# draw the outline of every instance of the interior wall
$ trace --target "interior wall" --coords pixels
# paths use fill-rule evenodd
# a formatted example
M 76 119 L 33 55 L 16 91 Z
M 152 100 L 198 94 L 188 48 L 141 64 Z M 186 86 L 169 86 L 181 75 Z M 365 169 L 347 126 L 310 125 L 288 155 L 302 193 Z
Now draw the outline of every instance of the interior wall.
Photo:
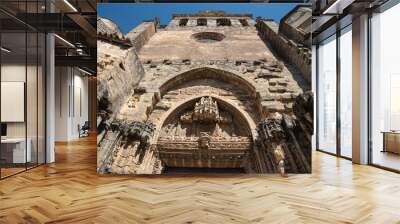
M 80 127 L 89 119 L 88 84 L 88 77 L 86 76 L 76 68 L 70 67 L 56 67 L 55 87 L 55 141 L 70 141 L 79 138 L 78 124 Z
M 16 81 L 21 82 L 26 82 L 25 78 L 26 74 L 26 70 L 25 64 L 2 64 L 1 69 L 2 69 L 1 74 L 2 74 L 1 81 L 4 82 Z M 25 137 L 25 122 L 7 122 L 7 137 Z M 26 106 L 31 108 L 35 110 L 37 106 L 36 101 L 36 88 L 27 88 L 27 102 L 31 102 Z M 27 113 L 27 118 L 28 122 L 31 121 L 36 121 L 37 117 L 36 113 Z M 28 64 L 27 69 L 28 74 L 36 73 L 36 66 L 29 66 Z M 28 133 L 36 133 L 36 125 L 28 125 Z M 36 86 L 36 80 L 28 77 L 30 86 Z
M 90 132 L 92 133 L 96 133 L 97 121 L 97 79 L 95 75 L 94 77 L 92 77 L 88 78 L 88 104 L 89 102 L 88 109 L 88 113 L 90 125 Z
M 70 75 L 69 77 L 68 67 L 55 67 L 55 87 L 56 85 L 55 92 L 55 141 L 68 141 L 68 136 L 69 130 L 68 119 L 70 115 L 69 112 L 69 93 Z
M 313 126 L 312 145 L 312 150 L 316 150 L 316 113 L 317 115 L 316 105 L 317 83 L 316 84 L 317 78 L 316 80 L 317 70 L 316 72 L 317 66 L 316 62 L 317 56 L 317 49 L 315 45 L 312 45 L 312 78 L 311 82 L 312 90 L 314 96 L 313 105 L 314 105 L 313 108 L 314 112 L 313 113 Z
M 73 75 L 74 78 L 73 83 L 73 90 L 71 98 L 73 99 L 72 117 L 71 124 L 71 138 L 74 139 L 79 138 L 79 132 L 78 125 L 81 127 L 88 119 L 88 80 L 87 76 L 82 76 L 82 73 L 75 73 L 78 71 L 74 68 Z

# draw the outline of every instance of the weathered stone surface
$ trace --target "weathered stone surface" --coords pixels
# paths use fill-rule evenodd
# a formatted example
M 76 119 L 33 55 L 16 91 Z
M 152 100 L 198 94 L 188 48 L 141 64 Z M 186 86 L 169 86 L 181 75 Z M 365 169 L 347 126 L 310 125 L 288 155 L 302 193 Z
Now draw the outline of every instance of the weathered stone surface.
M 275 73 L 264 70 L 263 70 L 259 72 L 257 76 L 259 78 L 264 78 L 268 79 L 275 78 L 279 78 L 283 76 L 279 73 Z
M 311 19 L 312 15 L 310 7 L 298 7 L 290 11 L 285 18 L 280 22 L 279 26 L 280 32 L 284 34 L 288 38 L 294 42 L 299 47 L 303 46 L 309 48 L 311 45 Z
M 246 71 L 248 72 L 252 72 L 251 73 L 256 71 L 256 67 L 252 66 L 251 67 L 247 67 Z
M 130 40 L 136 50 L 137 51 L 141 51 L 140 50 L 150 39 L 156 32 L 156 26 L 160 23 L 156 20 L 153 21 L 150 21 L 144 22 L 137 27 L 132 30 L 128 33 L 126 34 L 126 38 Z
M 284 105 L 286 111 L 291 111 L 293 108 L 293 103 L 288 103 Z
M 134 92 L 139 94 L 146 93 L 147 89 L 145 86 L 136 86 L 138 87 L 134 88 Z
M 287 86 L 289 82 L 288 80 L 283 79 L 279 79 L 278 78 L 277 83 L 282 86 Z
M 279 98 L 279 96 L 277 96 L 267 93 L 269 94 L 264 95 L 261 99 L 263 100 L 261 101 L 273 101 Z
M 258 124 L 257 131 L 259 136 L 258 140 L 262 150 L 260 153 L 264 154 L 269 160 L 276 161 L 276 163 L 266 164 L 267 169 L 271 169 L 275 172 L 292 172 L 307 173 L 311 171 L 311 164 L 310 149 L 302 148 L 304 146 L 309 146 L 308 138 L 304 138 L 304 131 L 303 134 L 298 120 L 292 116 L 285 114 L 282 115 L 275 113 L 268 118 Z
M 267 89 L 271 92 L 274 93 L 284 93 L 288 90 L 284 87 L 280 86 L 271 86 Z
M 97 32 L 111 34 L 116 35 L 120 37 L 124 36 L 123 35 L 120 29 L 117 24 L 116 24 L 112 21 L 108 19 L 100 17 L 97 17 Z
M 286 138 L 286 133 L 283 128 L 281 122 L 282 124 L 282 116 L 278 114 L 275 114 L 275 115 L 268 119 L 266 119 L 258 124 L 258 128 L 257 130 L 261 140 L 264 141 L 279 141 L 282 139 Z
M 311 66 L 310 62 L 311 60 L 310 38 L 311 12 L 307 6 L 298 8 L 299 12 L 293 11 L 290 16 L 284 17 L 279 26 L 273 21 L 267 19 L 257 18 L 257 27 L 260 32 L 261 39 L 270 44 L 275 48 L 277 52 L 284 60 L 293 65 L 300 71 L 302 76 L 310 83 L 311 81 Z M 279 68 L 270 67 L 271 71 L 279 71 Z M 301 26 L 297 23 L 300 21 L 306 22 Z M 310 20 L 307 27 L 307 20 Z M 280 35 L 281 31 L 285 35 Z
M 168 110 L 171 106 L 171 105 L 165 102 L 160 102 L 156 104 L 154 108 L 155 109 L 164 110 Z
M 265 101 L 261 103 L 262 105 L 263 106 L 267 108 L 269 112 L 283 112 L 285 110 L 284 105 L 283 103 L 276 101 Z
M 274 57 L 270 50 L 260 39 L 257 31 L 254 25 L 254 21 L 250 22 L 248 27 L 239 27 L 235 28 L 231 26 L 218 26 L 214 27 L 204 26 L 187 26 L 183 27 L 174 25 L 176 21 L 172 20 L 168 27 L 164 29 L 160 29 L 151 37 L 149 41 L 139 52 L 139 56 L 142 60 L 151 59 L 176 59 L 207 60 L 223 60 L 227 58 L 235 60 L 249 60 L 253 61 L 262 58 L 273 59 Z M 215 32 L 223 34 L 227 37 L 221 41 L 211 43 L 202 43 L 193 38 L 193 34 L 201 33 L 202 32 Z M 252 18 L 246 18 L 248 21 Z M 210 44 L 213 46 L 209 47 Z
M 280 99 L 284 101 L 291 100 L 295 98 L 294 94 L 290 93 L 282 93 L 284 94 L 280 94 L 279 97 Z
M 118 119 L 128 125 L 121 124 L 112 132 L 111 128 L 113 119 L 109 116 L 109 97 L 102 99 L 105 120 L 102 141 L 99 142 L 101 155 L 109 160 L 103 172 L 132 173 L 163 173 L 165 167 L 230 168 L 239 168 L 249 172 L 266 173 L 286 169 L 290 172 L 302 172 L 308 168 L 302 165 L 296 166 L 297 160 L 307 161 L 296 152 L 299 137 L 293 133 L 307 124 L 296 121 L 300 116 L 306 120 L 303 110 L 305 99 L 295 98 L 310 87 L 297 76 L 296 70 L 276 58 L 272 52 L 276 50 L 263 43 L 259 36 L 253 20 L 245 14 L 243 18 L 226 14 L 231 21 L 231 25 L 220 25 L 229 22 L 226 18 L 206 17 L 216 12 L 187 17 L 188 21 L 181 21 L 182 17 L 174 17 L 166 28 L 157 28 L 154 35 L 147 36 L 138 54 L 143 71 L 143 75 L 139 82 L 116 85 L 125 103 L 113 112 Z M 119 74 L 114 73 L 105 80 L 111 82 L 132 70 L 129 63 L 122 62 L 122 66 L 116 55 L 104 52 L 104 62 L 100 70 L 114 69 L 114 60 Z M 272 118 L 268 126 L 270 143 L 257 141 L 256 124 Z M 139 127 L 146 122 L 154 124 L 154 135 L 147 135 L 146 143 L 141 142 Z M 206 25 L 198 26 L 196 21 L 200 18 L 208 20 Z M 204 32 L 210 32 L 223 37 L 217 40 Z M 212 39 L 199 41 L 196 37 L 208 37 Z M 246 27 L 237 19 L 244 19 L 247 23 Z M 119 56 L 132 49 L 121 50 Z M 129 85 L 132 91 L 122 90 Z M 283 137 L 277 133 L 282 130 Z M 120 137 L 111 134 L 120 133 Z
M 186 65 L 190 65 L 191 64 L 191 60 L 189 59 L 185 59 L 181 61 Z
M 169 119 L 162 127 L 161 134 L 157 143 L 161 159 L 167 166 L 184 167 L 211 168 L 240 168 L 244 166 L 252 144 L 249 135 L 250 130 L 247 124 L 234 115 L 232 109 L 220 107 L 220 103 L 214 98 L 210 96 L 207 96 L 194 99 L 189 105 L 183 105 L 184 108 L 177 108 L 179 112 Z
M 122 49 L 118 46 L 99 40 L 98 41 L 98 58 L 97 81 L 97 96 L 98 100 L 105 97 L 110 103 L 110 110 L 113 115 L 118 112 L 122 105 L 133 92 L 133 88 L 137 85 L 139 81 L 144 75 L 144 70 L 140 61 L 139 61 L 135 51 L 133 48 L 127 49 Z M 119 65 L 121 64 L 125 65 L 122 67 Z
M 172 64 L 171 60 L 165 59 L 163 63 L 166 65 L 168 65 Z

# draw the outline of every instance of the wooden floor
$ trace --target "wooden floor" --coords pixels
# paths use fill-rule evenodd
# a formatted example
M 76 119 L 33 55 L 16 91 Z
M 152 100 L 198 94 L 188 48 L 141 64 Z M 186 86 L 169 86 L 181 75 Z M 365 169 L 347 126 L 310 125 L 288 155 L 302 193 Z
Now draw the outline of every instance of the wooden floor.
M 2 176 L 0 177 L 5 177 L 10 176 L 17 173 L 25 171 L 27 169 L 24 167 L 6 167 L 8 168 L 3 167 L 2 169 L 1 167 L 1 174 Z
M 121 176 L 100 176 L 96 174 L 96 155 L 95 138 L 88 138 L 79 142 L 57 145 L 57 163 L 37 168 L 0 181 L 0 223 L 167 223 L 211 223 L 215 224 L 224 223 L 372 223 L 377 224 L 400 223 L 400 175 L 372 167 L 353 165 L 348 161 L 318 152 L 313 153 L 313 175 L 290 175 L 288 179 L 273 175 L 256 177 L 236 176 L 222 177 L 214 176 L 186 177 L 143 177 Z
M 389 152 L 383 152 L 376 150 L 373 155 L 373 162 L 378 165 L 379 165 L 393 169 L 398 170 L 400 170 L 400 154 L 397 154 Z

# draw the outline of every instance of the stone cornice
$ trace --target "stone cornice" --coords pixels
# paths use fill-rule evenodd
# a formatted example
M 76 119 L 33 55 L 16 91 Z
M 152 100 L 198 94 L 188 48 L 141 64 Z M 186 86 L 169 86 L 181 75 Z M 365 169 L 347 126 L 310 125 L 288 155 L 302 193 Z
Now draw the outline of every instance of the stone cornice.
M 173 13 L 172 18 L 191 17 L 247 17 L 251 18 L 254 16 L 251 14 L 230 14 L 226 13 L 223 11 L 199 11 L 201 12 L 190 14 L 174 14 Z

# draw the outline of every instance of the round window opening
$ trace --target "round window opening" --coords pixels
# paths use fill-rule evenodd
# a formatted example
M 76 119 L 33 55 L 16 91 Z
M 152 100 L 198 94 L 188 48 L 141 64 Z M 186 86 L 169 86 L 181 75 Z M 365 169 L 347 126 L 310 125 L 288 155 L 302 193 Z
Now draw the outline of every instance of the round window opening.
M 226 36 L 220 33 L 212 32 L 200 32 L 202 33 L 197 33 L 193 34 L 193 38 L 195 38 L 198 42 L 207 43 L 212 43 L 222 41 L 225 37 Z

